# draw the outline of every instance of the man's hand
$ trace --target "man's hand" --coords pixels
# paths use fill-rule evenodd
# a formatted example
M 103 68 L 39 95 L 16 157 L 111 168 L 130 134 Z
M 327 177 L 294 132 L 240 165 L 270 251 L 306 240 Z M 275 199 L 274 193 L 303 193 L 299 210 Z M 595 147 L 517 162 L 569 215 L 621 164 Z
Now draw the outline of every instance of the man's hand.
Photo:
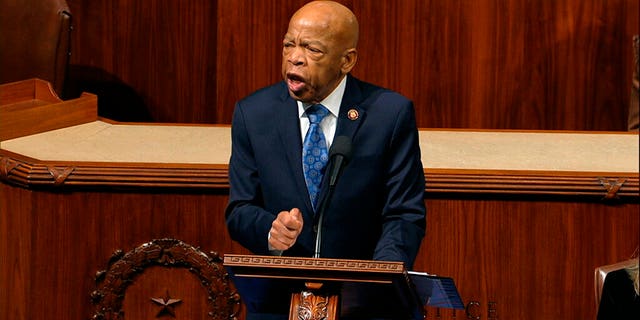
M 303 226 L 303 220 L 301 212 L 298 208 L 294 208 L 289 211 L 283 211 L 278 214 L 277 218 L 273 221 L 272 226 L 269 232 L 269 241 L 270 249 L 275 250 L 286 250 L 293 246 L 302 230 Z

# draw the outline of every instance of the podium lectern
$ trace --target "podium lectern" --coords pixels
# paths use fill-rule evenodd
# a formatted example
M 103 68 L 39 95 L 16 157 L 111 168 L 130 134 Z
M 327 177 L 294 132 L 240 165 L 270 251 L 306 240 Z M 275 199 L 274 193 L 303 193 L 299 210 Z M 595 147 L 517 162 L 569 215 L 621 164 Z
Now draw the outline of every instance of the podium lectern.
M 312 258 L 226 254 L 224 258 L 224 264 L 232 275 L 235 284 L 249 311 L 271 313 L 286 313 L 287 307 L 290 320 L 303 319 L 307 320 L 323 319 L 332 320 L 340 318 L 358 319 L 362 318 L 423 319 L 423 305 L 402 262 L 316 258 Z

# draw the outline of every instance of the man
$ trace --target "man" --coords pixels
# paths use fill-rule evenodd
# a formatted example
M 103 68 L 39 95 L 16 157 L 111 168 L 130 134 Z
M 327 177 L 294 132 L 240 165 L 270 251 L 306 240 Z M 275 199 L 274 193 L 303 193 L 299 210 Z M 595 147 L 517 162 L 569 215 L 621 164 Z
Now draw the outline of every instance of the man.
M 327 195 L 326 164 L 315 173 L 305 173 L 305 169 L 312 168 L 327 154 L 310 161 L 306 137 L 317 119 L 321 119 L 317 135 L 326 149 L 330 148 L 334 137 L 347 136 L 352 143 L 351 158 L 342 172 L 323 217 L 320 256 L 330 258 L 369 259 L 404 262 L 408 269 L 412 267 L 425 231 L 424 180 L 413 103 L 394 92 L 358 80 L 349 74 L 357 60 L 358 23 L 354 14 L 343 5 L 329 1 L 314 1 L 305 5 L 293 15 L 283 41 L 282 82 L 260 90 L 237 103 L 232 121 L 232 153 L 229 168 L 230 198 L 226 213 L 226 223 L 231 237 L 254 253 L 309 257 L 314 256 L 318 208 Z M 310 182 L 315 174 L 323 182 L 317 187 Z M 316 113 L 320 108 L 328 115 L 321 117 Z

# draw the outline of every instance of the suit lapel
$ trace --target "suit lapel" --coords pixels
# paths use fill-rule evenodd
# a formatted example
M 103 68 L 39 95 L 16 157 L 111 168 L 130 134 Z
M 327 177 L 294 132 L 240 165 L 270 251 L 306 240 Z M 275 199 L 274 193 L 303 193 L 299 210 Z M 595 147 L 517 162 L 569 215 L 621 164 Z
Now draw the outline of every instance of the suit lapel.
M 338 117 L 336 130 L 334 138 L 338 136 L 347 136 L 353 141 L 359 127 L 366 116 L 365 108 L 364 108 L 359 104 L 363 101 L 362 94 L 358 85 L 357 80 L 350 75 L 348 75 L 346 87 L 341 104 Z M 329 162 L 323 178 L 322 187 L 320 192 L 319 199 L 324 199 L 328 190 L 328 173 L 330 162 Z
M 301 190 L 300 196 L 307 208 L 302 212 L 313 212 L 311 202 L 307 190 L 302 167 L 302 139 L 300 135 L 300 123 L 297 103 L 288 94 L 285 89 L 285 93 L 282 97 L 283 101 L 282 105 L 283 109 L 278 114 L 279 119 L 278 124 L 278 129 L 283 150 L 285 150 L 288 165 L 295 182 L 297 190 Z
M 339 136 L 341 135 L 348 136 L 352 141 L 360 125 L 366 116 L 365 109 L 360 104 L 363 100 L 361 92 L 356 79 L 349 75 L 348 75 L 346 87 L 342 101 L 338 118 L 335 136 Z

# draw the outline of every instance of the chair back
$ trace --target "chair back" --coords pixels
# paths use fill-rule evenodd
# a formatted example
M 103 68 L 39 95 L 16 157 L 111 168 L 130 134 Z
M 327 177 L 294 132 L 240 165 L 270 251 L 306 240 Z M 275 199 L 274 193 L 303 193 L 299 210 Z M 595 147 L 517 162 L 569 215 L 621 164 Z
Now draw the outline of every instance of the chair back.
M 70 55 L 71 15 L 67 3 L 63 0 L 0 0 L 0 83 L 6 83 L 35 78 L 39 78 L 50 82 L 57 94 L 61 96 L 63 92 L 65 77 Z

